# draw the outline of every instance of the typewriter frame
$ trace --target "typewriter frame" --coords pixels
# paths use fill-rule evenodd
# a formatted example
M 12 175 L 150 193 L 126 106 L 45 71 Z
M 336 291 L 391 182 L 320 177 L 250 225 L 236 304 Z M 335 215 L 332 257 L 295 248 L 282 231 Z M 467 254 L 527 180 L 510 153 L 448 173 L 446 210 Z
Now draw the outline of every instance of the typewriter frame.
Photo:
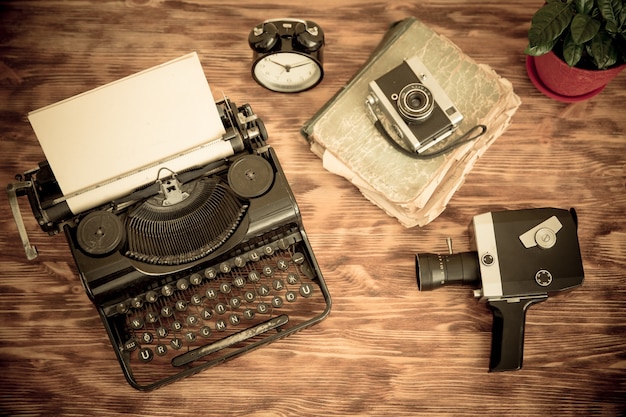
M 122 216 L 131 208 L 161 191 L 160 183 L 168 178 L 160 179 L 155 183 L 133 191 L 121 198 L 83 213 L 73 214 L 65 202 L 61 191 L 47 161 L 41 162 L 38 167 L 15 177 L 17 182 L 7 185 L 10 206 L 28 259 L 37 258 L 37 250 L 29 241 L 18 204 L 18 197 L 26 196 L 41 229 L 51 235 L 64 233 L 78 269 L 81 282 L 87 294 L 97 309 L 126 379 L 130 385 L 139 390 L 151 390 L 191 375 L 299 331 L 324 319 L 330 312 L 332 300 L 303 226 L 298 206 L 273 148 L 266 143 L 267 133 L 262 122 L 253 112 L 248 104 L 238 107 L 225 96 L 216 105 L 226 132 L 223 139 L 231 142 L 235 151 L 233 156 L 169 176 L 182 183 L 217 175 L 248 154 L 259 156 L 270 163 L 274 176 L 271 187 L 257 198 L 249 198 L 247 202 L 250 206 L 236 228 L 219 247 L 198 259 L 176 265 L 154 265 L 127 258 L 119 248 L 100 257 L 86 252 L 77 243 L 76 233 L 81 221 L 91 212 L 102 210 Z M 282 242 L 281 232 L 287 233 L 291 243 L 294 235 L 305 250 L 306 262 L 323 298 L 324 308 L 315 315 L 286 329 L 278 327 L 276 332 L 263 334 L 263 338 L 197 365 L 181 367 L 179 372 L 146 383 L 136 380 L 127 354 L 122 347 L 123 340 L 112 324 L 116 306 L 129 300 L 131 290 L 143 286 L 160 287 L 182 275 L 199 270 L 209 263 L 214 264 L 230 259 L 260 246 L 262 242 L 275 245 Z

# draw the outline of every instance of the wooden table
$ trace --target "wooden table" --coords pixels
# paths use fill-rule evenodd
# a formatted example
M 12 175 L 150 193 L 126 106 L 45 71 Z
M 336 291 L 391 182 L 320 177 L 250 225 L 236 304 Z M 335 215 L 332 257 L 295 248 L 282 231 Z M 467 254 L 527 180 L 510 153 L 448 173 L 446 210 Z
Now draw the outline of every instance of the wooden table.
M 4 192 L 0 194 L 0 358 L 1 362 L 0 415 L 57 416 L 317 415 L 617 416 L 626 413 L 626 123 L 626 77 L 623 73 L 595 99 L 567 105 L 544 97 L 527 79 L 523 50 L 531 16 L 542 0 L 516 2 L 439 0 L 425 2 L 328 0 L 282 6 L 259 0 L 231 2 L 133 0 L 119 1 L 4 1 L 0 6 L 0 180 L 4 185 L 45 158 L 26 117 L 27 112 L 197 50 L 214 95 L 226 94 L 237 103 L 248 102 L 264 121 L 301 208 L 304 223 L 333 298 L 331 316 L 314 327 L 225 364 L 153 392 L 141 393 L 126 384 L 95 309 L 83 291 L 65 239 L 42 234 L 25 206 L 26 226 L 41 255 L 34 261 L 26 261 Z M 369 202 L 345 180 L 326 171 L 298 130 L 364 63 L 392 22 L 413 14 L 450 39 L 475 60 L 492 67 L 511 82 L 523 102 L 507 132 L 485 153 L 442 215 L 424 228 L 407 229 Z M 446 251 L 445 237 L 452 237 L 455 251 L 469 250 L 468 225 L 473 215 L 489 211 L 546 206 L 578 209 L 579 235 L 586 275 L 583 287 L 530 308 L 527 315 L 523 370 L 488 374 L 492 317 L 486 306 L 475 301 L 470 288 L 449 288 L 419 293 L 415 280 L 414 253 Z M 247 35 L 252 26 L 266 19 L 286 16 L 313 19 L 326 30 L 325 79 L 310 92 L 289 95 L 269 93 L 251 80 Z

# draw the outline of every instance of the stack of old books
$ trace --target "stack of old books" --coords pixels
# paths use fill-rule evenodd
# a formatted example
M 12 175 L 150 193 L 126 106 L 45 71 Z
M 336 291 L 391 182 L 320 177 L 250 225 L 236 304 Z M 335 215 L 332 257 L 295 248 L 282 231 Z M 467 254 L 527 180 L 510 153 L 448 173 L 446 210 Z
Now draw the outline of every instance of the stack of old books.
M 521 103 L 508 80 L 501 77 L 489 66 L 476 63 L 448 39 L 437 33 L 420 21 L 412 17 L 401 21 L 392 26 L 368 61 L 342 89 L 302 127 L 302 134 L 308 141 L 312 151 L 322 159 L 324 168 L 347 179 L 357 187 L 366 198 L 407 227 L 426 225 L 442 213 L 452 196 L 460 187 L 477 160 L 508 127 L 514 114 Z M 369 92 L 368 84 L 413 56 L 417 56 L 432 74 L 463 116 L 463 120 L 454 134 L 431 149 L 435 151 L 446 143 L 457 140 L 462 134 L 481 124 L 487 127 L 486 134 L 433 159 L 415 159 L 401 152 L 380 134 L 370 119 L 365 104 Z

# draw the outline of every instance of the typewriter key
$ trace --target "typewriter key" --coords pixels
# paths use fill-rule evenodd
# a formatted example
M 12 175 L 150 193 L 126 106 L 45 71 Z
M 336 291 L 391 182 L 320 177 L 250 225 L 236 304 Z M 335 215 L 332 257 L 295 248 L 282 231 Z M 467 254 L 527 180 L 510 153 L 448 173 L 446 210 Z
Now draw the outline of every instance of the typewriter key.
M 119 249 L 125 238 L 125 230 L 121 221 L 116 215 L 104 210 L 99 210 L 87 214 L 79 223 L 76 232 L 77 243 L 82 250 L 92 255 L 107 255 Z
M 265 193 L 271 186 L 274 179 L 274 175 L 272 167 L 270 163 L 262 157 L 257 155 L 247 155 L 233 163 L 228 172 L 228 182 L 231 188 L 235 193 L 244 198 L 250 198 L 257 197 Z

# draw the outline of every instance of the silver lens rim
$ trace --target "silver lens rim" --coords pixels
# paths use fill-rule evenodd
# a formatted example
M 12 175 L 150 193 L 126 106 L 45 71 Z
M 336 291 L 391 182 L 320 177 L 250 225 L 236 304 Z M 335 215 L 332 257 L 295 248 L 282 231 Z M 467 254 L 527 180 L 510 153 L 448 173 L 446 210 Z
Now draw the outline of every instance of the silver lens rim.
M 402 88 L 398 96 L 397 103 L 398 110 L 405 119 L 405 120 L 415 122 L 422 122 L 430 117 L 434 108 L 434 100 L 431 92 L 425 85 L 418 83 L 411 83 Z M 414 107 L 413 99 L 417 96 L 419 96 L 420 107 Z

